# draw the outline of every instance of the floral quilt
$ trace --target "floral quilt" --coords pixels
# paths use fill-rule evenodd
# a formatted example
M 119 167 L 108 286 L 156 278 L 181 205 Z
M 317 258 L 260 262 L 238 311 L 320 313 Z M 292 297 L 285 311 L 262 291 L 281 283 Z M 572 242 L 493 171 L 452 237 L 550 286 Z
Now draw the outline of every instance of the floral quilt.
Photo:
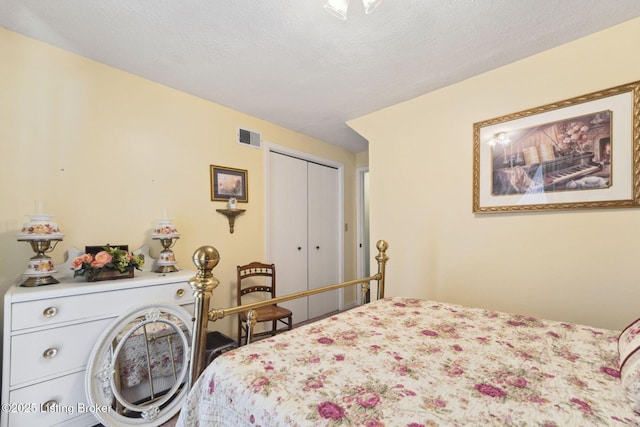
M 487 310 L 408 298 L 389 297 L 223 354 L 212 362 L 194 385 L 183 406 L 177 426 L 410 426 L 640 426 L 640 416 L 631 409 L 620 384 L 617 338 L 620 332 Z

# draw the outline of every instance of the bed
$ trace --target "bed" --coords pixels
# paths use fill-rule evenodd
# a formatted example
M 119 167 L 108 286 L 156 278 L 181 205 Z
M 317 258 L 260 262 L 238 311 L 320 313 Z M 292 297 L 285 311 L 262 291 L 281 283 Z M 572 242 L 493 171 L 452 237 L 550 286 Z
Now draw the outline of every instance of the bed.
M 483 425 L 516 426 L 640 426 L 639 404 L 633 396 L 640 395 L 640 351 L 640 321 L 636 321 L 622 332 L 413 298 L 388 297 L 380 299 L 337 315 L 228 352 L 215 359 L 194 382 L 181 410 L 178 426 L 418 426 L 470 426 Z

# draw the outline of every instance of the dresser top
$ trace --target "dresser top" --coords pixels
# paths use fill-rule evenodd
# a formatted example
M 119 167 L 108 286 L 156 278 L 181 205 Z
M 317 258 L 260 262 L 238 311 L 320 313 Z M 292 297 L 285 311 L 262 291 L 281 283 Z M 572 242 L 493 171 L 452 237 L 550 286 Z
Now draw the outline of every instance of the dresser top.
M 12 302 L 28 301 L 102 292 L 124 289 L 180 282 L 186 282 L 197 275 L 195 271 L 179 269 L 178 271 L 170 273 L 157 273 L 153 271 L 156 260 L 149 255 L 149 249 L 146 245 L 133 252 L 144 255 L 146 261 L 141 270 L 134 270 L 134 278 L 129 278 L 104 281 L 88 282 L 86 277 L 73 277 L 72 261 L 83 252 L 75 248 L 70 248 L 66 251 L 65 262 L 55 266 L 57 272 L 52 275 L 61 283 L 32 287 L 25 287 L 18 284 L 9 287 L 5 295 L 5 303 L 10 297 Z
M 133 288 L 180 282 L 187 282 L 196 275 L 196 271 L 185 270 L 169 273 L 159 273 L 148 271 L 136 271 L 133 278 L 120 279 L 114 280 L 91 282 L 87 282 L 86 277 L 76 277 L 76 278 L 53 275 L 61 282 L 57 284 L 45 285 L 34 287 L 25 287 L 17 285 L 10 286 L 5 295 L 5 298 L 11 298 L 12 302 L 30 301 L 44 299 L 101 292 L 105 292 L 127 288 Z

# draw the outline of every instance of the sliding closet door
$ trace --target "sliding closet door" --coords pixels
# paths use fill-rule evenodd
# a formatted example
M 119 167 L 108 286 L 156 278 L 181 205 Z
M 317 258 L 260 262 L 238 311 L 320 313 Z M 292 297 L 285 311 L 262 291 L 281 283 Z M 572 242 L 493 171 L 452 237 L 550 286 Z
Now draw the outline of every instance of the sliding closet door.
M 338 233 L 339 229 L 338 220 L 338 171 L 334 168 L 314 163 L 308 163 L 308 232 L 309 240 L 308 252 L 309 256 L 308 267 L 308 288 L 312 289 L 339 282 L 338 271 Z M 339 309 L 339 297 L 338 290 L 314 295 L 309 297 L 309 318 L 313 318 Z
M 277 295 L 284 295 L 304 291 L 340 282 L 339 271 L 339 174 L 337 169 L 283 154 L 270 152 L 269 177 L 269 249 L 270 259 L 275 263 L 277 274 Z M 281 305 L 292 310 L 294 323 L 304 321 L 339 309 L 339 291 L 333 291 L 285 302 Z
M 270 152 L 270 236 L 269 240 L 271 259 L 276 266 L 277 294 L 281 296 L 307 290 L 307 258 L 308 254 L 307 225 L 307 162 L 286 155 Z M 293 312 L 293 323 L 308 320 L 307 297 L 280 304 Z

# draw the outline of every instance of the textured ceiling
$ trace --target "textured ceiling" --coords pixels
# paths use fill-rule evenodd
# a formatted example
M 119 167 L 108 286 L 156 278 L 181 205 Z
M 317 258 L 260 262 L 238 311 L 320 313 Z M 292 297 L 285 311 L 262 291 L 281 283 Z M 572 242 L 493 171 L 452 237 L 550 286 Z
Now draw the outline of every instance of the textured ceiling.
M 338 20 L 323 9 L 323 0 L 0 0 L 0 26 L 117 68 L 252 115 L 356 152 L 367 149 L 367 142 L 344 123 L 349 120 L 414 97 L 634 18 L 640 16 L 640 0 L 384 0 L 372 14 L 365 15 L 360 0 L 352 0 L 347 21 Z

